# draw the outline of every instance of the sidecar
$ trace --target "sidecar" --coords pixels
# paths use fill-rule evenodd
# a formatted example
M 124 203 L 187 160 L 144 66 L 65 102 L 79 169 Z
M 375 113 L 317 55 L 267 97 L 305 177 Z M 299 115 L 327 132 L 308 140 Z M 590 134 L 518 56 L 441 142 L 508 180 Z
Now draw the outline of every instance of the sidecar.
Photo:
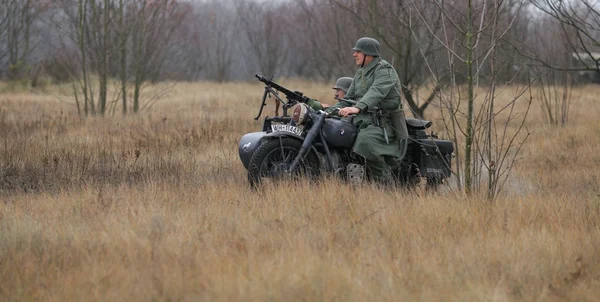
M 242 136 L 239 142 L 238 147 L 239 156 L 245 168 L 248 169 L 248 165 L 254 153 L 265 139 L 271 137 L 276 137 L 282 135 L 294 136 L 302 140 L 301 136 L 302 132 L 299 128 L 291 124 L 291 116 L 274 116 L 272 117 L 265 117 L 263 124 L 262 131 L 248 133 Z
M 442 180 L 451 176 L 451 162 L 454 150 L 454 146 L 451 141 L 438 139 L 437 135 L 431 134 L 427 134 L 426 130 L 432 125 L 432 122 L 413 118 L 407 118 L 407 127 L 410 138 L 409 144 L 407 150 L 406 156 L 418 169 L 421 176 L 426 178 L 430 182 L 441 182 Z
M 245 168 L 248 169 L 248 165 L 254 152 L 257 150 L 261 143 L 267 132 L 262 131 L 260 132 L 253 132 L 245 134 L 240 140 L 238 148 L 239 156 Z

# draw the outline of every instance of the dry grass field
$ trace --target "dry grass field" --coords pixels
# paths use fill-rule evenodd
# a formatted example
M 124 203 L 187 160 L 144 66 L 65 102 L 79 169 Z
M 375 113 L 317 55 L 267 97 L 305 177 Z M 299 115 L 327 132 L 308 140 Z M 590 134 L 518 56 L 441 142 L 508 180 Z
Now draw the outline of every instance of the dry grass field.
M 517 301 L 592 301 L 600 299 L 600 122 L 600 86 L 578 87 L 568 128 L 545 127 L 538 106 L 534 103 L 527 127 L 534 131 L 502 196 L 494 203 L 487 202 L 481 193 L 469 198 L 448 188 L 437 193 L 389 192 L 365 185 L 356 188 L 331 180 L 251 190 L 247 185 L 245 171 L 237 156 L 237 141 L 244 133 L 258 130 L 261 124 L 254 120 L 262 91 L 262 85 L 240 84 L 180 83 L 150 111 L 134 116 L 78 119 L 68 86 L 28 92 L 4 92 L 0 94 L 0 301 L 98 301 L 268 301 Z M 328 86 L 298 81 L 293 87 L 321 100 L 332 97 Z

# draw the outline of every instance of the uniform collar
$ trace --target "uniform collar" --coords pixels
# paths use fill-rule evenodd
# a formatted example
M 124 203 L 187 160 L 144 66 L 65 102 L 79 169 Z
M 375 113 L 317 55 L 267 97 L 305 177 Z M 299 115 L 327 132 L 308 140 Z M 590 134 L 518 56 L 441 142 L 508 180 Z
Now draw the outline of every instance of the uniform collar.
M 370 63 L 362 67 L 362 69 L 365 71 L 363 72 L 367 72 L 378 64 L 381 60 L 381 58 L 379 57 L 375 57 Z

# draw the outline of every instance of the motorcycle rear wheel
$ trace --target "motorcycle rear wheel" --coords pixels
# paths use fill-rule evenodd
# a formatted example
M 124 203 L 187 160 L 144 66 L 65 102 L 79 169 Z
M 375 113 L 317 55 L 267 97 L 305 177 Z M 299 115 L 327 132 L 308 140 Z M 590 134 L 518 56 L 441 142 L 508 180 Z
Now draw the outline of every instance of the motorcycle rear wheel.
M 297 179 L 301 176 L 312 178 L 319 175 L 319 160 L 315 153 L 310 150 L 301 161 L 293 173 L 285 172 L 298 154 L 302 144 L 300 140 L 289 137 L 281 137 L 279 138 L 273 138 L 263 142 L 253 155 L 248 165 L 248 180 L 252 186 L 260 185 L 266 179 L 271 179 L 275 181 L 286 179 Z
M 432 176 L 428 177 L 427 176 L 426 182 L 427 180 L 426 186 L 426 190 L 434 192 L 437 191 L 440 186 L 444 183 L 443 178 Z

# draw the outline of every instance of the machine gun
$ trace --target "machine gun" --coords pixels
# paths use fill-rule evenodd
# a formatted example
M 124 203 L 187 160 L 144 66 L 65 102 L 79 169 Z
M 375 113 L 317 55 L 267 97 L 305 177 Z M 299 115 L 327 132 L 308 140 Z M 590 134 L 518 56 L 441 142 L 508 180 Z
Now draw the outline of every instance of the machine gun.
M 278 115 L 278 111 L 280 103 L 283 104 L 283 116 L 288 117 L 287 110 L 292 107 L 299 102 L 301 103 L 305 103 L 311 99 L 305 96 L 304 96 L 302 92 L 296 91 L 292 91 L 272 81 L 272 78 L 266 78 L 260 75 L 256 74 L 255 77 L 260 81 L 266 84 L 262 100 L 262 103 L 258 114 L 255 118 L 255 120 L 258 120 L 262 114 L 263 109 L 266 105 L 266 100 L 267 96 L 273 95 L 277 99 L 276 108 L 276 115 Z M 286 95 L 288 102 L 285 101 L 279 97 L 277 91 L 278 91 Z
M 298 91 L 292 91 L 284 87 L 283 87 L 272 81 L 272 78 L 268 79 L 262 76 L 257 74 L 258 75 L 255 75 L 258 80 L 264 83 L 269 87 L 273 87 L 272 88 L 285 94 L 288 99 L 303 103 L 309 101 L 309 98 L 303 95 L 303 93 Z

